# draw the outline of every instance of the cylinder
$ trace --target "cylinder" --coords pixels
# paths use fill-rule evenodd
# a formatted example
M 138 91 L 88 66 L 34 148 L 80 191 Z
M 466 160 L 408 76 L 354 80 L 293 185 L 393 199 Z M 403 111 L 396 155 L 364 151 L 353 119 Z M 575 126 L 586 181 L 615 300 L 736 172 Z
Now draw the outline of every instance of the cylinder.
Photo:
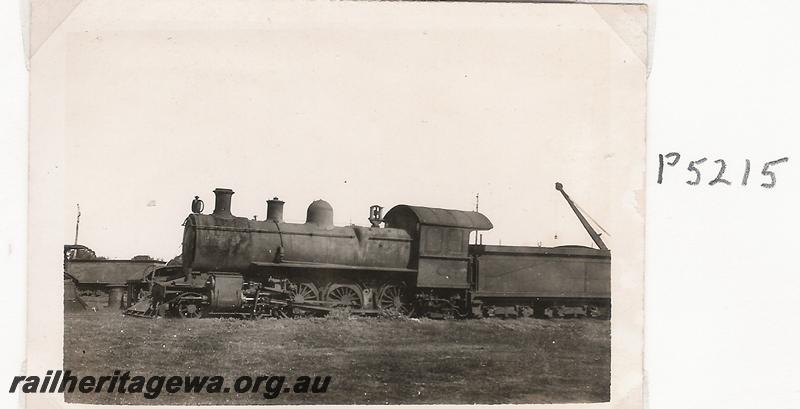
M 243 276 L 239 274 L 234 274 L 216 273 L 211 278 L 212 288 L 210 302 L 212 310 L 223 311 L 236 310 L 242 306 L 243 293 L 242 295 L 243 280 Z
M 267 220 L 269 220 L 281 223 L 283 222 L 283 209 L 285 201 L 279 200 L 276 196 L 272 199 L 267 201 Z
M 215 216 L 231 217 L 232 215 L 230 210 L 231 206 L 231 197 L 235 191 L 225 188 L 217 188 L 213 191 L 215 195 L 215 208 L 213 212 Z

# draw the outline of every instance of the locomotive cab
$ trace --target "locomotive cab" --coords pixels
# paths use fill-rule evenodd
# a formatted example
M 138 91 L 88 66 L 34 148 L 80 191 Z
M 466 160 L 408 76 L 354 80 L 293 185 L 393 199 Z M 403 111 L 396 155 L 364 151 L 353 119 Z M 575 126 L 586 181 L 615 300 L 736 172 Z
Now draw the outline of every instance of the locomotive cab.
M 383 219 L 387 226 L 405 229 L 413 238 L 413 263 L 411 267 L 417 270 L 416 286 L 427 288 L 467 289 L 471 286 L 468 277 L 468 268 L 470 260 L 468 249 L 470 231 L 482 231 L 491 229 L 493 225 L 486 216 L 477 212 L 404 205 L 399 205 L 392 208 Z

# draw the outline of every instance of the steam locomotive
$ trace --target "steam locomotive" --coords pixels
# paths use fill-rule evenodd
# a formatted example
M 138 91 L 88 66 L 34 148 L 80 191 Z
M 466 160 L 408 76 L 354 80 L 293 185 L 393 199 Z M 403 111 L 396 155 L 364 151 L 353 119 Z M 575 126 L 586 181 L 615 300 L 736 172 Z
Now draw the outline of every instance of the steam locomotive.
M 559 182 L 556 186 L 597 245 L 598 249 L 581 246 L 535 247 L 469 244 L 470 233 L 492 229 L 493 225 L 486 216 L 477 212 L 397 204 L 384 215 L 382 206 L 370 206 L 369 226 L 333 226 L 333 207 L 322 199 L 309 204 L 305 223 L 288 223 L 283 220 L 284 202 L 276 198 L 267 201 L 267 216 L 264 221 L 233 216 L 230 210 L 233 190 L 215 188 L 215 208 L 211 214 L 202 214 L 203 202 L 196 196 L 184 225 L 181 268 L 166 268 L 162 274 L 154 274 L 149 283 L 149 295 L 127 310 L 130 315 L 154 316 L 159 314 L 186 317 L 235 315 L 253 317 L 322 314 L 341 308 L 355 314 L 400 314 L 439 318 L 503 316 L 507 317 L 534 316 L 552 317 L 575 316 L 610 317 L 610 251 L 564 190 Z

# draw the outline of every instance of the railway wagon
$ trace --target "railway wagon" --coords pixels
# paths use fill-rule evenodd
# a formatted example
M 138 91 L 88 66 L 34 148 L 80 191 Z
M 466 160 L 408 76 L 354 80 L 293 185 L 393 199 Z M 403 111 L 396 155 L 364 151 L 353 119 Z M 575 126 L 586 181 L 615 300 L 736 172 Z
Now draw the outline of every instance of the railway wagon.
M 102 290 L 110 286 L 124 286 L 128 280 L 141 279 L 148 273 L 159 267 L 164 266 L 164 262 L 149 260 L 120 260 L 98 259 L 83 260 L 78 259 L 67 261 L 66 273 L 77 281 L 79 288 L 84 289 L 97 289 Z
M 533 315 L 549 317 L 580 316 L 605 317 L 610 313 L 610 273 L 611 257 L 609 251 L 581 246 L 538 247 L 481 245 L 470 245 L 470 253 L 473 257 L 472 270 L 474 275 L 473 284 L 473 296 L 483 315 Z
M 73 258 L 69 255 L 74 251 L 84 250 L 93 254 L 90 249 L 82 245 L 64 245 L 64 262 L 65 294 L 74 293 L 77 299 L 82 295 L 108 295 L 107 306 L 122 306 L 123 296 L 129 281 L 142 281 L 148 273 L 165 264 L 164 262 L 148 259 L 136 259 L 128 260 L 93 258 Z

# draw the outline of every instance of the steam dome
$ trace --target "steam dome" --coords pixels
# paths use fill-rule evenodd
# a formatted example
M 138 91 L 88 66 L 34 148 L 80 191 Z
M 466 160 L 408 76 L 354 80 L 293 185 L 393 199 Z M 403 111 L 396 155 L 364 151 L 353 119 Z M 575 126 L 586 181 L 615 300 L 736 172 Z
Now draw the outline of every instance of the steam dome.
M 321 199 L 313 202 L 309 205 L 307 212 L 307 218 L 306 223 L 310 223 L 317 224 L 319 227 L 326 228 L 333 226 L 333 207 L 327 202 Z

